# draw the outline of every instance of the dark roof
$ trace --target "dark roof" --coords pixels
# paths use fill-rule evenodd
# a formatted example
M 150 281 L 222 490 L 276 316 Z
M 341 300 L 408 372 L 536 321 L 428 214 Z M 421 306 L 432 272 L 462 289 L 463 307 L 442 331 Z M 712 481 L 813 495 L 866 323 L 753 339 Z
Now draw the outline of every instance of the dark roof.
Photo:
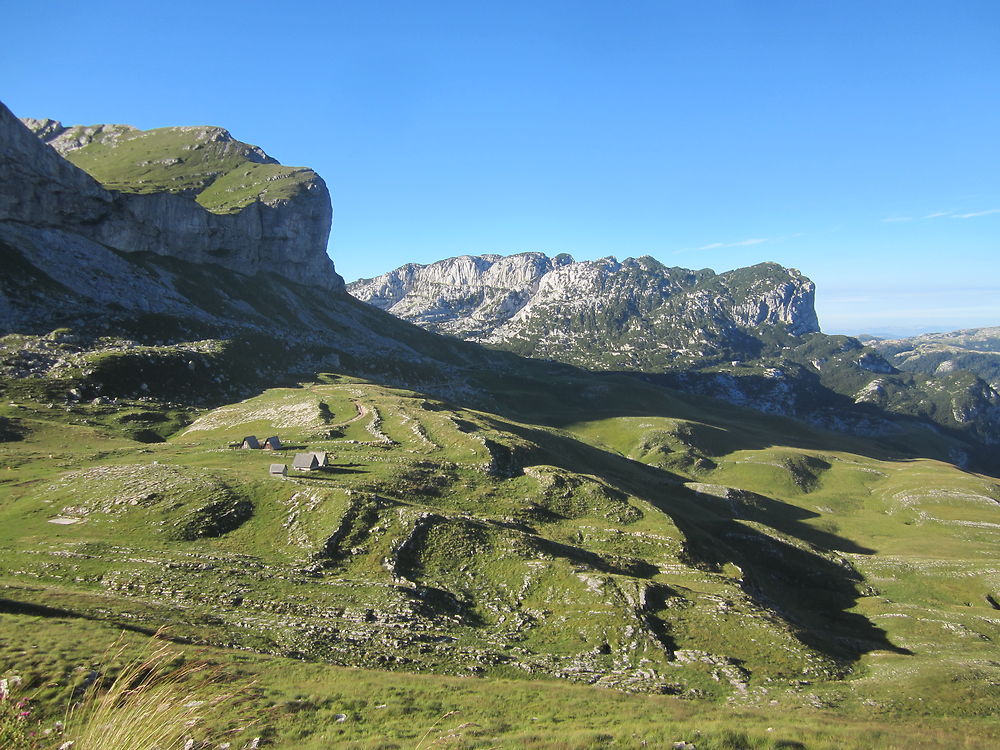
M 278 436 L 272 436 L 265 439 L 264 444 L 269 446 L 273 448 L 281 448 L 281 442 Z
M 260 446 L 256 436 L 251 435 L 243 438 L 240 445 L 249 445 L 250 448 L 259 448 Z
M 292 466 L 294 469 L 305 470 L 311 470 L 318 467 L 318 462 L 314 454 L 310 453 L 299 453 L 295 455 Z

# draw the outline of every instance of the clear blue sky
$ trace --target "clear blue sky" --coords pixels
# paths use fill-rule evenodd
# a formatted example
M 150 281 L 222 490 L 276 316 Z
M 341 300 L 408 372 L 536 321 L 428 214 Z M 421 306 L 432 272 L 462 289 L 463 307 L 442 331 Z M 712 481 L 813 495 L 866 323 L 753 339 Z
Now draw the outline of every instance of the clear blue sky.
M 172 125 L 219 124 L 287 164 L 312 166 L 327 180 L 336 213 L 329 252 L 347 280 L 464 253 L 568 252 L 578 259 L 649 254 L 670 265 L 723 270 L 767 260 L 797 267 L 817 282 L 820 321 L 827 332 L 909 332 L 1000 324 L 1000 3 L 995 0 L 803 0 L 513 1 L 189 2 L 7 3 L 3 13 L 4 43 L 0 48 L 0 97 L 18 116 L 51 117 L 72 125 L 119 121 L 144 128 Z

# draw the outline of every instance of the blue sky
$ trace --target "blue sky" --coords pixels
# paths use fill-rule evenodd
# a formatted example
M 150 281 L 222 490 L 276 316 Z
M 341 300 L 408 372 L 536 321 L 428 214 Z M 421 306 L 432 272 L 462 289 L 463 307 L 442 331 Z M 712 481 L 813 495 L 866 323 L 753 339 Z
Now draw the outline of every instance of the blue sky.
M 120 122 L 141 126 L 219 124 L 286 163 L 316 168 L 332 189 L 335 217 L 329 252 L 347 280 L 464 253 L 567 252 L 579 259 L 652 255 L 668 265 L 723 270 L 768 260 L 799 268 L 818 284 L 817 306 L 824 331 L 907 333 L 1000 324 L 1000 4 L 993 0 L 936 2 L 879 0 L 609 1 L 460 2 L 363 0 L 325 3 L 177 2 L 10 4 L 4 10 L 5 43 L 0 50 L 0 97 L 18 116 L 51 117 L 69 124 Z

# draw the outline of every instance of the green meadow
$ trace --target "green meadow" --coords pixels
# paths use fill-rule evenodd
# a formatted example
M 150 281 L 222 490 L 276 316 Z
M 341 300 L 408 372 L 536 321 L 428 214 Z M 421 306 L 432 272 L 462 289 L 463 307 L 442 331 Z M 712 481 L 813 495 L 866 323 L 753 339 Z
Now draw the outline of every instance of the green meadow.
M 283 748 L 590 747 L 804 748 L 989 747 L 997 745 L 1000 623 L 1000 482 L 921 455 L 912 445 L 946 438 L 897 436 L 894 443 L 826 433 L 794 422 L 676 394 L 621 377 L 567 375 L 544 380 L 500 375 L 480 376 L 495 400 L 489 411 L 337 373 L 206 410 L 135 399 L 111 404 L 59 400 L 43 392 L 9 388 L 0 409 L 6 438 L 0 450 L 0 674 L 23 676 L 41 721 L 60 716 L 79 670 L 115 671 L 110 646 L 123 632 L 127 650 L 139 650 L 161 627 L 185 659 L 211 661 L 224 684 L 242 686 L 223 723 L 255 719 L 236 740 Z M 304 451 L 328 452 L 330 467 L 310 473 L 292 470 L 293 456 Z M 242 450 L 229 447 L 248 435 L 281 437 L 283 451 Z M 268 475 L 273 463 L 288 465 L 287 479 Z

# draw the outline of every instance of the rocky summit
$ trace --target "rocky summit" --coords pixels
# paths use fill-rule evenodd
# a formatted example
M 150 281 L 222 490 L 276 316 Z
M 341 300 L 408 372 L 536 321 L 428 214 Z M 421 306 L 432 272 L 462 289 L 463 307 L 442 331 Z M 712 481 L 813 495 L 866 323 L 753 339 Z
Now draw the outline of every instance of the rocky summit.
M 797 335 L 819 331 L 812 282 L 798 271 L 768 263 L 724 273 L 668 267 L 649 257 L 575 262 L 568 254 L 552 257 L 532 252 L 503 257 L 498 255 L 463 256 L 425 265 L 409 264 L 378 277 L 356 281 L 347 288 L 352 295 L 428 329 L 503 348 L 522 354 L 603 369 L 660 369 L 673 364 L 715 357 L 723 360 L 758 355 L 760 332 Z
M 0 169 L 5 177 L 0 184 L 0 240 L 16 246 L 35 245 L 57 265 L 74 256 L 95 257 L 111 253 L 148 253 L 196 263 L 210 263 L 250 276 L 261 272 L 329 291 L 341 291 L 344 284 L 325 252 L 333 212 L 323 179 L 310 170 L 282 167 L 256 147 L 241 143 L 223 129 L 207 127 L 167 128 L 143 131 L 119 124 L 66 128 L 54 120 L 20 120 L 0 104 Z

